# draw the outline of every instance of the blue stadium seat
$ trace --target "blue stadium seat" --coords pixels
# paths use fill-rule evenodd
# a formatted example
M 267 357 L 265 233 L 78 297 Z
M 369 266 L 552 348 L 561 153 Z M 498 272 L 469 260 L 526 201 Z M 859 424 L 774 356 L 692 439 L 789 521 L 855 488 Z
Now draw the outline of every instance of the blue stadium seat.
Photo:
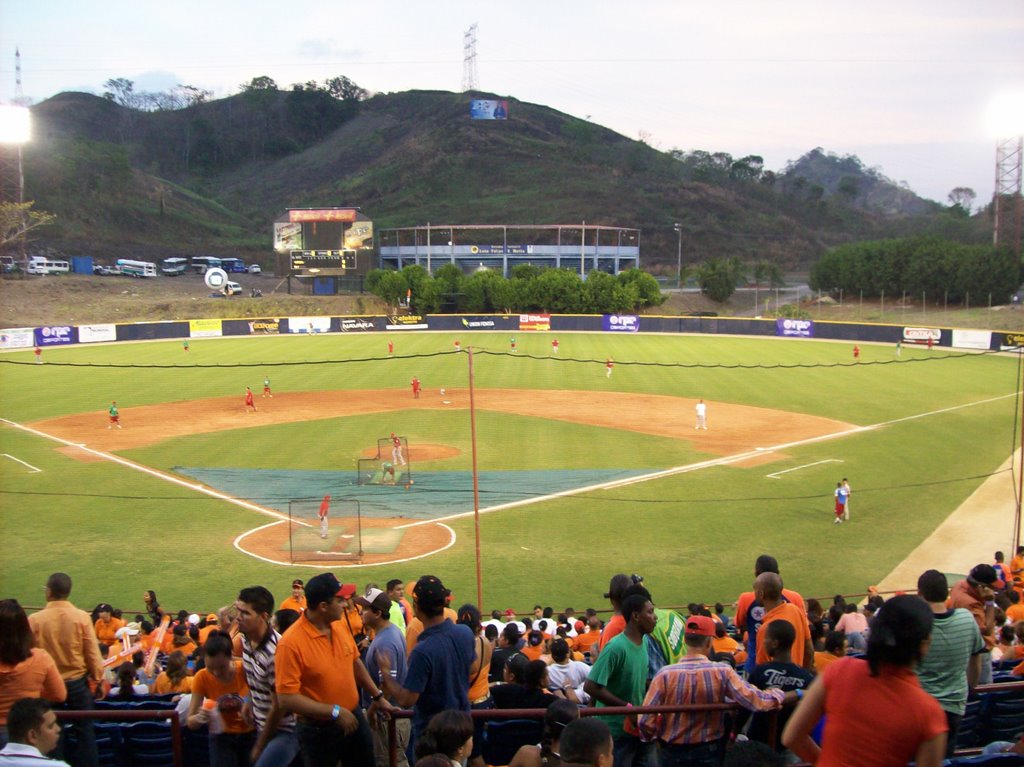
M 482 751 L 485 762 L 491 766 L 508 765 L 519 748 L 524 745 L 534 745 L 540 742 L 543 732 L 543 723 L 539 720 L 511 719 L 513 720 L 495 720 L 487 721 L 484 726 Z
M 123 726 L 122 733 L 124 745 L 125 764 L 141 767 L 173 767 L 173 747 L 171 726 L 169 722 L 154 722 L 142 721 Z
M 197 730 L 182 728 L 183 744 L 183 762 L 190 767 L 209 767 L 209 736 L 208 727 L 204 726 Z
M 96 722 L 94 726 L 95 736 L 99 761 L 99 767 L 120 767 L 123 763 L 121 756 L 123 745 L 120 724 L 109 722 Z

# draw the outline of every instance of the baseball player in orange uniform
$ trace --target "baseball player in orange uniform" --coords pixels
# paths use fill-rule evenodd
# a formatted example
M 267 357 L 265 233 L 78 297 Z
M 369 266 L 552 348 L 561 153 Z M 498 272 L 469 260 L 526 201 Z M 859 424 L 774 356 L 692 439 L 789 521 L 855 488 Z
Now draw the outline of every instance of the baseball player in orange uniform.
M 329 508 L 331 497 L 330 495 L 325 495 L 320 505 L 318 515 L 320 522 L 320 536 L 323 540 L 327 538 Z
M 251 388 L 247 386 L 246 389 L 245 400 L 246 412 L 249 412 L 249 408 L 251 408 L 252 412 L 256 412 L 257 408 L 254 401 L 254 396 Z

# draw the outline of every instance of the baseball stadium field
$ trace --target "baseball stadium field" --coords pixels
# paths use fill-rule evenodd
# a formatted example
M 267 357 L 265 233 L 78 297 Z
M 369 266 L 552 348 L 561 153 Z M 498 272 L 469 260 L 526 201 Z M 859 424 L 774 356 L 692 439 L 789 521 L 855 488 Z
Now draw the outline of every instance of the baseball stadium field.
M 754 557 L 768 551 L 781 559 L 784 578 L 810 596 L 860 592 L 890 571 L 1011 454 L 1017 435 L 1017 357 L 909 347 L 862 344 L 859 362 L 852 360 L 852 343 L 697 336 L 561 334 L 559 355 L 551 356 L 551 333 L 519 333 L 514 354 L 504 333 L 462 335 L 463 353 L 453 351 L 453 333 L 394 333 L 395 356 L 388 359 L 384 333 L 193 340 L 185 352 L 180 341 L 48 348 L 38 366 L 30 350 L 0 356 L 0 528 L 5 546 L 0 565 L 0 593 L 39 605 L 46 575 L 64 569 L 76 579 L 75 603 L 140 605 L 142 589 L 154 589 L 166 606 L 206 610 L 231 601 L 241 586 L 260 582 L 282 597 L 292 577 L 309 577 L 324 566 L 359 584 L 438 573 L 459 600 L 476 600 L 468 346 L 473 348 L 484 608 L 527 608 L 539 601 L 559 607 L 598 607 L 610 572 L 640 572 L 661 604 L 731 600 L 750 585 Z M 394 432 L 407 441 L 407 479 L 390 486 L 357 484 L 357 460 L 375 456 L 379 440 Z M 844 476 L 854 487 L 849 523 L 832 524 L 832 491 Z M 316 506 L 325 494 L 332 494 L 331 535 L 325 543 L 313 533 Z M 702 397 L 708 405 L 707 430 L 694 430 L 694 405 Z M 116 399 L 123 429 L 108 429 L 107 410 Z M 255 392 L 256 413 L 243 405 L 247 385 Z M 409 381 L 420 379 L 423 393 L 414 400 Z M 259 396 L 268 377 L 274 397 Z

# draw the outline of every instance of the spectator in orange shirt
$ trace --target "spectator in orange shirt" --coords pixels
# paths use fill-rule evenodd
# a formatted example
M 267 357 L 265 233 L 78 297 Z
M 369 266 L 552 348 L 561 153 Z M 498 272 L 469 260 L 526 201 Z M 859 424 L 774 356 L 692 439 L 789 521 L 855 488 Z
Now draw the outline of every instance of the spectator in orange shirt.
M 218 616 L 214 613 L 210 613 L 205 618 L 202 625 L 199 629 L 198 645 L 203 646 L 213 631 L 219 630 L 219 623 Z
M 1011 623 L 1016 624 L 1024 620 L 1024 601 L 1016 590 L 1012 590 L 1007 593 L 1007 597 L 1010 603 L 1005 612 L 1007 618 Z
M 601 631 L 601 619 L 595 614 L 588 616 L 586 626 L 587 630 L 584 634 L 581 627 L 577 627 L 578 635 L 575 641 L 575 649 L 586 654 L 591 652 L 592 645 L 600 639 Z
M 809 670 L 813 670 L 814 654 L 807 617 L 803 609 L 783 599 L 783 579 L 776 573 L 765 571 L 754 580 L 754 590 L 756 598 L 763 606 L 765 611 L 761 629 L 775 620 L 785 620 L 793 625 L 796 635 L 791 652 L 792 662 Z M 766 663 L 770 660 L 759 630 L 756 645 L 756 664 Z
M 712 642 L 712 648 L 715 661 L 721 662 L 725 659 L 721 656 L 729 656 L 733 661 L 732 665 L 736 666 L 735 661 L 736 652 L 741 649 L 742 645 L 727 634 L 723 623 L 715 621 L 715 637 Z
M 187 657 L 177 650 L 169 655 L 166 669 L 159 674 L 151 688 L 151 694 L 162 695 L 173 693 L 190 693 L 192 688 L 192 677 L 188 676 Z
M 825 638 L 825 649 L 814 653 L 814 669 L 820 675 L 831 663 L 846 655 L 846 639 L 845 634 L 841 631 L 829 631 Z
M 189 638 L 187 626 L 180 624 L 175 626 L 172 633 L 171 652 L 179 651 L 187 657 L 193 655 L 197 649 L 197 645 Z
M 72 589 L 72 580 L 66 573 L 58 572 L 48 578 L 45 591 L 47 604 L 45 608 L 28 618 L 36 643 L 53 657 L 67 688 L 66 707 L 72 710 L 91 710 L 94 706 L 94 698 L 90 683 L 99 683 L 103 676 L 102 662 L 92 621 L 88 613 L 75 607 L 68 599 Z M 92 720 L 76 720 L 75 728 L 78 740 L 78 763 L 84 767 L 94 767 L 98 762 L 93 724 Z
M 290 609 L 295 611 L 301 613 L 306 609 L 307 603 L 304 593 L 304 584 L 302 579 L 294 579 L 292 582 L 292 588 L 290 596 L 283 600 L 279 609 Z
M 187 725 L 192 730 L 211 723 L 211 712 L 215 710 L 219 714 L 220 726 L 211 729 L 209 737 L 210 767 L 225 767 L 248 764 L 249 756 L 256 740 L 255 728 L 243 715 L 243 706 L 250 693 L 241 662 L 232 658 L 232 638 L 224 632 L 214 632 L 204 646 L 205 667 L 198 672 L 193 680 L 192 696 L 189 707 Z
M 757 660 L 756 639 L 765 610 L 758 601 L 753 591 L 740 594 L 736 604 L 735 624 L 744 636 L 748 655 L 745 665 L 748 674 L 752 672 L 756 664 L 765 661 Z M 775 557 L 763 553 L 756 559 L 754 570 L 755 578 L 764 573 L 780 574 L 779 564 Z M 800 593 L 783 588 L 782 595 L 783 599 L 794 604 L 802 610 L 806 609 Z M 795 655 L 798 648 L 794 648 Z
M 335 765 L 340 759 L 346 767 L 374 765 L 372 733 L 359 705 L 359 688 L 363 689 L 376 705 L 386 711 L 390 706 L 383 699 L 384 693 L 370 677 L 349 634 L 341 620 L 344 607 L 341 585 L 333 574 L 326 573 L 313 577 L 306 585 L 307 609 L 278 642 L 275 658 L 276 673 L 275 686 L 282 712 L 297 714 L 297 733 L 305 765 Z
M 599 654 L 601 649 L 615 636 L 624 630 L 626 623 L 621 614 L 621 603 L 625 596 L 626 589 L 632 584 L 632 579 L 624 573 L 618 573 L 611 578 L 608 591 L 603 596 L 610 601 L 614 615 L 603 627 L 599 641 L 594 644 L 591 649 L 592 658 Z
M 16 599 L 0 600 L 0 731 L 6 727 L 8 712 L 15 701 L 27 697 L 43 698 L 56 703 L 64 702 L 67 694 L 65 684 L 52 657 L 44 650 L 36 647 L 26 613 Z
M 114 618 L 112 614 L 113 610 L 112 606 L 106 603 L 102 603 L 96 606 L 94 613 L 98 616 L 94 624 L 94 628 L 98 641 L 110 647 L 121 644 L 116 634 L 118 630 L 126 625 L 124 621 L 118 618 Z

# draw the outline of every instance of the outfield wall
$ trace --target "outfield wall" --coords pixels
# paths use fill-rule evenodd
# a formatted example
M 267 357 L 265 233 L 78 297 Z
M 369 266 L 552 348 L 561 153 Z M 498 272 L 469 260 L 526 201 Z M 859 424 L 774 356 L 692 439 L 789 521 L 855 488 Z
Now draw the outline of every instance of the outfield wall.
M 272 317 L 52 326 L 0 329 L 0 349 L 19 349 L 105 342 L 183 339 L 228 336 L 387 332 L 391 333 L 424 330 L 463 333 L 482 331 L 518 333 L 541 332 L 673 333 L 825 339 L 874 343 L 901 343 L 940 346 L 994 351 L 1024 345 L 1024 333 L 950 328 L 922 325 L 893 325 L 789 319 L 736 318 L 699 316 L 586 315 L 513 314 L 507 315 L 422 315 Z

